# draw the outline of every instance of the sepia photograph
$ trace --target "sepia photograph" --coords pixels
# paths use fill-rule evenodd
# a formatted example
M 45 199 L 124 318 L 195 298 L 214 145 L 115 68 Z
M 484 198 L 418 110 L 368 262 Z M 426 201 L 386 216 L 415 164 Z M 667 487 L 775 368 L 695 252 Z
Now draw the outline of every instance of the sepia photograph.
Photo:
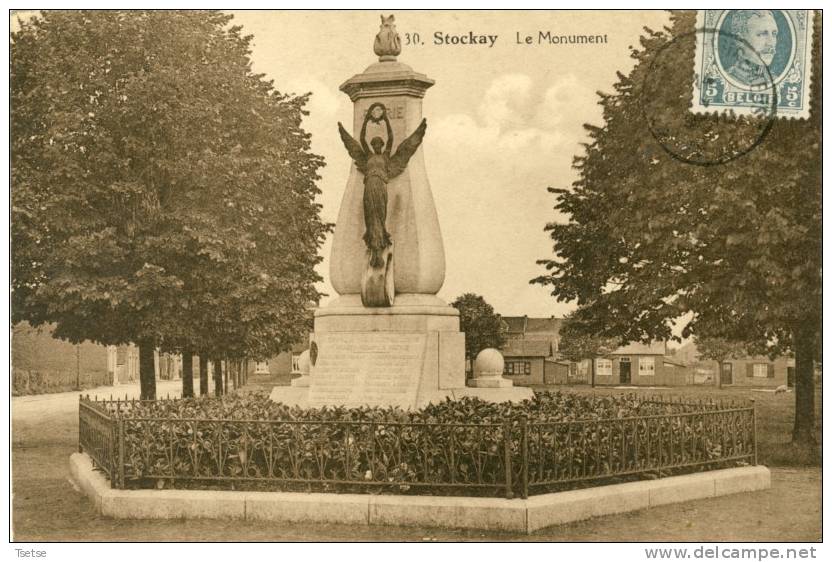
M 582 552 L 620 560 L 816 559 L 822 551 L 822 10 L 797 9 L 587 10 L 350 9 L 288 10 L 124 9 L 9 9 L 9 558 L 110 559 L 125 551 L 116 543 L 145 543 L 129 557 L 168 543 L 238 543 L 236 556 L 287 556 L 249 543 L 549 543 L 537 556 L 574 558 Z M 198 558 L 228 560 L 228 551 L 208 548 Z

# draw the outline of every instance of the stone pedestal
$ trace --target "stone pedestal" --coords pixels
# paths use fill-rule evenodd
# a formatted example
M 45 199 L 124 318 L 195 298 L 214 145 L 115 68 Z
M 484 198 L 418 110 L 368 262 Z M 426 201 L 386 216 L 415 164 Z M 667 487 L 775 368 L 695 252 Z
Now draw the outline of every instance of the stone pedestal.
M 313 407 L 336 404 L 350 406 L 375 405 L 382 406 L 395 405 L 406 409 L 418 407 L 453 396 L 451 391 L 465 386 L 464 335 L 459 329 L 458 311 L 433 295 L 399 294 L 393 307 L 368 308 L 361 305 L 360 294 L 338 297 L 327 307 L 318 309 L 315 314 L 315 331 L 310 344 L 316 351 L 310 362 L 310 384 L 307 395 L 300 402 L 296 393 L 285 392 L 286 387 L 275 387 L 271 399 L 284 402 L 290 400 L 297 404 Z

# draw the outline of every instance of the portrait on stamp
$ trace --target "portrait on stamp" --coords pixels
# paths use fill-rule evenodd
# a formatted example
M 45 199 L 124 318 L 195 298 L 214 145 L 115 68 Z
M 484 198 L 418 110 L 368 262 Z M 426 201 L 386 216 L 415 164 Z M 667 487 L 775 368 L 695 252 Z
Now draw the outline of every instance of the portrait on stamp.
M 695 112 L 731 109 L 737 114 L 763 114 L 805 118 L 808 114 L 807 86 L 811 47 L 810 13 L 805 10 L 700 10 L 697 28 L 696 65 L 693 106 Z

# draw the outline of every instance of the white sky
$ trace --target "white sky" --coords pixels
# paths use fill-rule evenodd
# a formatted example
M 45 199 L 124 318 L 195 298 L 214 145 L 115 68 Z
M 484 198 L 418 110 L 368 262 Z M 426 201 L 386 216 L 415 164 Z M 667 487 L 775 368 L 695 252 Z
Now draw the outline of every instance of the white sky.
M 547 186 L 566 187 L 576 178 L 570 164 L 585 138 L 582 123 L 601 124 L 595 91 L 611 91 L 618 70 L 627 73 L 633 65 L 629 47 L 637 44 L 644 25 L 657 29 L 668 22 L 665 12 L 397 12 L 396 26 L 405 43 L 405 33 L 419 33 L 424 46 L 403 46 L 399 60 L 437 81 L 425 96 L 423 112 L 429 124 L 424 144 L 425 160 L 445 244 L 447 277 L 439 296 L 449 302 L 465 291 L 481 294 L 502 315 L 560 316 L 574 307 L 551 298 L 546 288 L 529 285 L 529 280 L 545 271 L 534 261 L 552 256 L 550 240 L 542 228 L 555 218 L 554 197 L 546 191 Z M 337 87 L 377 60 L 371 47 L 379 26 L 379 12 L 289 12 L 249 11 L 236 13 L 234 21 L 255 37 L 252 56 L 255 71 L 265 73 L 282 92 L 313 92 L 305 127 L 313 136 L 313 150 L 327 158 L 320 185 L 324 220 L 335 222 L 351 164 L 337 134 L 336 122 L 352 122 L 352 103 Z M 516 45 L 516 34 L 536 36 L 540 30 L 560 34 L 607 34 L 607 45 Z M 477 34 L 500 35 L 494 47 L 433 45 L 434 32 L 467 35 L 470 30 Z M 321 290 L 333 296 L 326 260 L 319 270 L 325 280 Z M 322 249 L 325 260 L 329 258 L 330 242 Z

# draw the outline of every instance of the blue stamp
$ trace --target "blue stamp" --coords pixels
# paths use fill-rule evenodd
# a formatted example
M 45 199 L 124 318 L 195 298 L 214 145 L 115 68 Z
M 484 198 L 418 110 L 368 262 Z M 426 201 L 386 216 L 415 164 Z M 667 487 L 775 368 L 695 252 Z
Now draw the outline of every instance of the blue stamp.
M 723 112 L 731 109 L 736 115 L 764 115 L 772 117 L 805 118 L 809 116 L 813 15 L 811 10 L 699 10 L 697 18 L 697 35 L 692 112 Z

